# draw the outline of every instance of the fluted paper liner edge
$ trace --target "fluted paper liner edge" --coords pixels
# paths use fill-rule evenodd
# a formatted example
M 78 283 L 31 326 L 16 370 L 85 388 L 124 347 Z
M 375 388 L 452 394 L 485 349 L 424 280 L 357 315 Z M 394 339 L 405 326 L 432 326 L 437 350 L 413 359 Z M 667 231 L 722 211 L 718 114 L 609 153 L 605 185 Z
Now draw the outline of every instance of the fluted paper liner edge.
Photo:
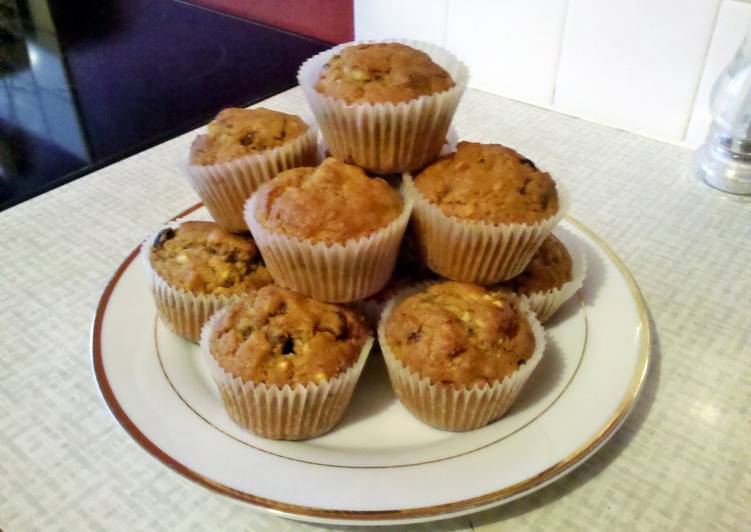
M 230 309 L 226 308 L 214 314 L 203 327 L 200 344 L 202 356 L 209 368 L 212 377 L 219 390 L 225 410 L 230 418 L 241 427 L 259 436 L 272 439 L 295 440 L 309 439 L 323 434 L 331 430 L 339 423 L 349 403 L 373 344 L 373 336 L 368 337 L 355 364 L 337 376 L 319 384 L 309 383 L 305 386 L 299 384 L 294 387 L 271 385 L 263 383 L 244 382 L 222 368 L 211 353 L 210 344 L 211 334 L 216 323 Z
M 427 266 L 436 273 L 451 280 L 488 285 L 513 278 L 523 271 L 542 242 L 563 217 L 568 207 L 568 195 L 563 187 L 556 185 L 559 201 L 558 210 L 553 216 L 531 225 L 520 223 L 494 224 L 471 220 L 465 220 L 447 215 L 436 205 L 429 202 L 415 186 L 411 174 L 403 173 L 405 195 L 414 201 L 413 222 L 418 244 Z
M 401 292 L 386 305 L 378 327 L 378 340 L 393 388 L 401 403 L 420 421 L 439 429 L 455 431 L 466 431 L 480 428 L 502 417 L 509 409 L 542 358 L 546 345 L 545 332 L 525 300 L 520 299 L 520 306 L 530 323 L 535 339 L 535 349 L 528 361 L 515 372 L 501 381 L 481 388 L 477 384 L 470 388 L 432 384 L 427 377 L 423 378 L 403 365 L 396 357 L 388 344 L 385 333 L 385 328 L 390 314 L 396 305 L 407 296 L 420 290 L 413 288 Z
M 180 226 L 181 221 L 174 221 L 164 225 L 141 244 L 141 258 L 157 308 L 158 314 L 167 327 L 176 334 L 196 343 L 199 341 L 202 326 L 209 318 L 216 311 L 229 305 L 239 299 L 240 295 L 220 295 L 196 293 L 172 286 L 160 275 L 156 271 L 151 264 L 150 255 L 154 240 L 161 231 L 167 228 L 175 229 Z
M 469 71 L 465 64 L 444 48 L 419 41 L 389 39 L 345 43 L 315 55 L 302 64 L 298 72 L 297 78 L 329 148 L 334 157 L 342 161 L 350 162 L 377 174 L 390 174 L 417 169 L 434 160 L 447 140 L 447 132 L 457 106 L 469 80 Z M 344 101 L 317 92 L 315 88 L 322 68 L 331 57 L 347 47 L 359 44 L 385 43 L 388 42 L 401 43 L 425 52 L 451 75 L 455 85 L 445 91 L 420 97 L 409 102 L 368 104 L 364 103 L 348 104 Z
M 411 214 L 412 200 L 405 197 L 402 213 L 394 220 L 368 237 L 349 240 L 343 244 L 335 243 L 329 246 L 322 242 L 314 243 L 270 231 L 256 217 L 258 195 L 254 194 L 246 203 L 245 218 L 268 270 L 276 284 L 296 291 L 320 301 L 336 303 L 344 303 L 364 298 L 375 293 L 385 286 L 392 274 L 402 238 Z
M 228 162 L 209 165 L 197 165 L 186 163 L 186 173 L 188 181 L 202 201 L 216 223 L 225 229 L 236 232 L 244 232 L 248 230 L 243 214 L 244 203 L 257 188 L 283 171 L 302 166 L 315 166 L 319 160 L 318 130 L 314 124 L 307 121 L 310 129 L 299 137 L 276 148 L 238 158 Z
M 530 308 L 537 316 L 540 322 L 544 323 L 554 315 L 560 307 L 582 288 L 587 271 L 587 262 L 583 247 L 579 240 L 569 232 L 559 227 L 553 232 L 564 244 L 572 259 L 572 279 L 560 287 L 540 292 L 534 292 L 520 296 L 528 301 Z

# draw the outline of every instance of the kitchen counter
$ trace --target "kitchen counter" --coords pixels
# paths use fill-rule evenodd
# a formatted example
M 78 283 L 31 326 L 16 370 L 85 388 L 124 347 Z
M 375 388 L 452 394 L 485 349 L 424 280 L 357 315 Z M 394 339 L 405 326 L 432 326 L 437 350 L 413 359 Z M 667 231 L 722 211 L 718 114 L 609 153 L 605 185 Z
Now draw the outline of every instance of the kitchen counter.
M 569 189 L 572 199 L 571 214 L 603 238 L 630 268 L 649 308 L 652 330 L 652 362 L 644 390 L 630 417 L 606 446 L 572 473 L 537 492 L 490 511 L 414 527 L 425 530 L 489 530 L 501 524 L 515 530 L 742 530 L 751 522 L 751 199 L 718 193 L 690 174 L 692 152 L 675 146 L 473 90 L 467 90 L 454 122 L 460 138 L 510 144 L 546 169 Z M 125 257 L 154 227 L 199 201 L 179 169 L 193 134 L 183 135 L 0 213 L 0 230 L 5 248 L 0 263 L 0 360 L 4 375 L 0 395 L 0 530 L 282 530 L 319 528 L 264 514 L 205 489 L 166 468 L 139 447 L 108 413 L 92 375 L 89 335 L 94 312 L 106 282 Z M 262 105 L 289 112 L 308 113 L 301 91 L 296 88 L 266 100 Z

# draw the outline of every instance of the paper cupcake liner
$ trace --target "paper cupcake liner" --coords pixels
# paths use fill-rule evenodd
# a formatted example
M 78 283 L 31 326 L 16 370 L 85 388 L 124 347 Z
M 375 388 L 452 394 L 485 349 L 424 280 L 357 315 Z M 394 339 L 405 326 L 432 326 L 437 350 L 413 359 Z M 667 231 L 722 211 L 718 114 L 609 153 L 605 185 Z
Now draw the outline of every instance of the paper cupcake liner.
M 311 128 L 299 137 L 278 147 L 223 163 L 208 165 L 187 165 L 187 174 L 188 180 L 209 211 L 216 223 L 225 229 L 236 232 L 244 232 L 249 231 L 243 216 L 244 203 L 259 186 L 285 170 L 302 166 L 316 166 L 319 160 L 318 132 L 314 124 L 308 124 Z
M 528 301 L 530 308 L 537 316 L 540 322 L 544 323 L 553 316 L 558 309 L 578 291 L 582 288 L 587 270 L 586 256 L 581 245 L 573 235 L 559 227 L 555 229 L 554 234 L 560 239 L 567 249 L 572 260 L 572 280 L 565 283 L 560 287 L 544 291 L 530 293 L 520 296 Z
M 229 309 L 223 309 L 216 313 L 204 326 L 200 341 L 202 355 L 220 392 L 225 409 L 230 418 L 241 427 L 264 438 L 291 440 L 301 440 L 315 437 L 330 431 L 341 419 L 349 403 L 373 343 L 373 337 L 368 337 L 355 365 L 334 378 L 318 384 L 310 383 L 305 386 L 298 384 L 293 388 L 288 385 L 282 387 L 262 383 L 244 382 L 223 369 L 210 352 L 210 336 L 215 324 Z
M 384 310 L 378 329 L 378 340 L 394 391 L 401 402 L 420 421 L 439 429 L 455 431 L 467 431 L 483 427 L 503 416 L 509 409 L 543 356 L 546 344 L 545 332 L 525 300 L 520 299 L 520 307 L 529 321 L 535 338 L 535 349 L 528 361 L 512 374 L 494 384 L 481 387 L 476 384 L 470 388 L 441 384 L 432 384 L 427 377 L 421 378 L 418 373 L 409 369 L 398 360 L 389 346 L 385 334 L 385 325 L 391 312 L 400 301 L 417 290 L 413 289 L 404 292 L 389 302 Z
M 374 173 L 381 174 L 396 173 L 420 168 L 437 157 L 446 139 L 446 134 L 460 99 L 467 85 L 469 74 L 468 68 L 452 54 L 443 48 L 423 42 L 404 40 L 382 40 L 345 43 L 320 53 L 307 60 L 299 69 L 297 78 L 329 148 L 334 157 L 342 161 L 355 164 Z M 398 42 L 425 52 L 450 74 L 455 83 L 453 87 L 442 92 L 423 96 L 409 102 L 368 104 L 347 104 L 342 100 L 321 94 L 314 89 L 322 69 L 329 59 L 348 46 L 384 42 Z
M 568 206 L 567 195 L 561 186 L 557 185 L 559 208 L 555 215 L 531 225 L 520 223 L 494 224 L 471 220 L 465 220 L 447 215 L 436 205 L 429 202 L 416 187 L 410 174 L 406 172 L 403 176 L 406 195 L 414 200 L 413 226 L 416 238 L 426 264 L 431 270 L 446 278 L 457 281 L 489 285 L 515 277 L 523 271 L 542 242 L 565 214 Z
M 396 219 L 370 236 L 348 241 L 343 244 L 335 243 L 329 246 L 322 242 L 313 243 L 309 240 L 303 240 L 270 231 L 259 222 L 255 215 L 257 208 L 257 195 L 253 195 L 246 204 L 245 217 L 256 244 L 275 283 L 321 301 L 336 303 L 344 303 L 364 298 L 378 291 L 386 285 L 393 271 L 398 250 L 412 210 L 412 201 L 405 198 L 403 211 Z
M 151 264 L 150 255 L 154 240 L 161 230 L 168 228 L 176 229 L 181 223 L 177 221 L 166 224 L 142 243 L 140 253 L 144 267 L 157 308 L 158 314 L 167 327 L 176 334 L 194 342 L 199 342 L 202 327 L 212 314 L 240 299 L 241 295 L 220 295 L 196 293 L 170 285 L 162 276 L 158 274 Z

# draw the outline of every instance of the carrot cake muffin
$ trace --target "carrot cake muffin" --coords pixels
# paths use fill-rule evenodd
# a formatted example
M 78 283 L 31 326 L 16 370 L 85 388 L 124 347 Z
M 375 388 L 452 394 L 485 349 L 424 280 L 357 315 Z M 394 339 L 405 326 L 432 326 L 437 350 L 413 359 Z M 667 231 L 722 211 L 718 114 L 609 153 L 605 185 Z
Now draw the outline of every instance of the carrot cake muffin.
M 510 289 L 527 300 L 531 309 L 543 323 L 553 316 L 559 308 L 581 288 L 586 274 L 586 259 L 581 248 L 574 237 L 565 231 L 559 230 L 562 240 L 551 234 L 543 242 L 534 255 L 526 268 L 520 275 L 498 285 L 499 288 Z
M 432 60 L 428 54 L 400 43 L 393 42 L 389 43 L 361 44 L 347 47 L 329 60 L 322 70 L 315 88 L 318 92 L 349 103 L 368 103 L 372 104 L 388 102 L 393 103 L 405 102 L 422 96 L 444 91 L 456 85 L 448 72 Z
M 512 149 L 501 145 L 460 142 L 455 153 L 450 154 L 433 163 L 414 178 L 415 186 L 430 203 L 438 205 L 445 214 L 462 219 L 473 220 L 494 224 L 507 223 L 519 223 L 532 224 L 556 214 L 558 207 L 558 199 L 555 183 L 547 172 L 540 171 L 535 164 Z
M 301 136 L 311 128 L 303 120 L 296 116 L 263 108 L 248 109 L 238 108 L 229 108 L 221 111 L 208 125 L 208 132 L 197 137 L 191 145 L 190 162 L 197 165 L 212 165 L 217 163 L 226 162 L 248 155 L 278 147 Z
M 418 244 L 428 266 L 438 274 L 456 281 L 492 284 L 512 278 L 522 272 L 538 247 L 564 214 L 555 182 L 548 173 L 540 170 L 533 162 L 511 149 L 500 145 L 460 142 L 455 153 L 444 156 L 414 177 L 405 174 L 406 187 L 415 200 L 414 226 Z M 451 239 L 451 246 L 446 245 L 447 238 Z
M 191 292 L 219 295 L 241 294 L 272 283 L 271 277 L 261 260 L 260 255 L 252 239 L 230 233 L 212 222 L 196 221 L 182 222 L 177 228 L 166 228 L 159 232 L 151 247 L 150 258 L 153 268 L 167 283 L 176 288 Z
M 197 137 L 191 145 L 187 176 L 190 183 L 218 224 L 231 231 L 245 233 L 248 229 L 243 216 L 243 206 L 248 197 L 262 184 L 280 172 L 290 168 L 313 165 L 318 162 L 317 130 L 296 116 L 263 108 L 248 109 L 231 108 L 221 111 L 208 126 L 208 132 Z
M 202 343 L 229 415 L 242 426 L 260 435 L 277 439 L 299 439 L 312 437 L 329 430 L 338 422 L 346 407 L 372 342 L 369 331 L 358 316 L 346 308 L 316 301 L 295 292 L 271 285 L 254 292 L 222 311 L 207 324 Z
M 467 85 L 469 75 L 467 67 L 448 51 L 430 44 L 407 41 L 403 43 L 388 41 L 341 45 L 312 57 L 302 65 L 298 73 L 298 79 L 330 152 L 338 160 L 354 164 L 372 173 L 384 175 L 417 169 L 434 160 L 440 152 L 458 103 Z
M 520 295 L 526 295 L 536 292 L 542 292 L 561 287 L 565 283 L 572 280 L 572 259 L 563 243 L 552 234 L 546 238 L 533 256 L 525 270 L 518 276 L 501 284 L 502 286 L 510 289 Z
M 318 168 L 297 168 L 282 173 L 258 191 L 258 219 L 269 230 L 289 236 L 316 242 L 322 241 L 329 245 L 368 236 L 392 222 L 403 210 L 403 202 L 399 193 L 381 178 L 370 178 L 358 167 L 342 163 L 329 157 Z
M 316 168 L 297 168 L 282 173 L 259 189 L 249 200 L 246 210 L 246 221 L 257 242 L 272 276 L 277 283 L 322 301 L 347 302 L 366 297 L 383 288 L 392 273 L 396 256 L 411 210 L 411 202 L 405 204 L 400 194 L 382 179 L 368 177 L 360 168 L 329 158 Z
M 535 318 L 514 295 L 507 292 L 494 292 L 477 285 L 448 282 L 428 286 L 387 307 L 379 329 L 379 338 L 395 392 L 408 409 L 420 419 L 431 425 L 452 430 L 466 430 L 487 424 L 505 413 L 540 358 L 544 347 L 544 337 Z

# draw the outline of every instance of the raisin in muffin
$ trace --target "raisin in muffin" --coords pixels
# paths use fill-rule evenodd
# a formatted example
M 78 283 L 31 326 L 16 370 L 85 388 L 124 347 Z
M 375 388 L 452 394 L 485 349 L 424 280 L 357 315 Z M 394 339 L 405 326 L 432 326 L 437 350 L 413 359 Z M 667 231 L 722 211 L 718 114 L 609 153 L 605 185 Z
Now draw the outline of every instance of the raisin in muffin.
M 267 285 L 273 282 L 252 239 L 231 233 L 211 222 L 188 221 L 180 223 L 170 224 L 144 243 L 142 251 L 147 272 L 160 316 L 167 326 L 176 333 L 192 341 L 198 341 L 201 327 L 212 313 L 235 300 L 245 293 Z
M 360 168 L 329 158 L 316 168 L 299 168 L 284 172 L 260 188 L 249 201 L 246 210 L 246 220 L 274 279 L 279 284 L 323 301 L 347 302 L 366 297 L 384 286 L 391 274 L 396 256 L 411 210 L 411 203 L 403 201 L 399 193 L 381 179 L 368 177 Z
M 248 295 L 231 306 L 221 311 L 207 324 L 203 334 L 202 346 L 230 417 L 243 427 L 261 436 L 277 439 L 300 439 L 313 437 L 328 431 L 339 421 L 348 403 L 372 343 L 370 332 L 358 316 L 349 309 L 316 301 L 291 291 L 275 286 L 268 286 Z
M 572 235 L 564 231 L 557 229 L 565 243 L 552 234 L 545 239 L 532 258 L 525 270 L 518 276 L 497 286 L 508 289 L 527 299 L 531 308 L 541 322 L 545 322 L 554 315 L 556 311 L 582 287 L 586 271 L 586 261 L 580 247 Z
M 469 430 L 483 426 L 502 416 L 509 408 L 541 357 L 545 346 L 544 334 L 536 319 L 523 302 L 510 293 L 487 290 L 481 286 L 452 282 L 444 282 L 421 287 L 414 293 L 398 297 L 387 306 L 379 328 L 379 340 L 395 392 L 404 405 L 419 419 L 435 427 L 451 430 Z
M 386 175 L 420 168 L 437 157 L 443 145 L 452 117 L 469 78 L 466 66 L 444 49 L 423 42 L 384 42 L 352 43 L 339 46 L 315 56 L 304 63 L 298 74 L 298 80 L 320 127 L 329 150 L 339 160 L 357 165 L 375 174 Z
M 318 161 L 317 142 L 317 131 L 297 116 L 262 108 L 248 109 L 231 108 L 222 110 L 208 126 L 206 134 L 199 135 L 191 145 L 188 167 L 188 176 L 191 184 L 204 202 L 217 223 L 230 230 L 238 232 L 248 231 L 241 212 L 244 202 L 260 185 L 285 169 L 314 164 Z
M 443 276 L 457 281 L 491 284 L 509 279 L 521 273 L 538 247 L 563 215 L 564 209 L 556 184 L 547 172 L 540 171 L 533 162 L 511 149 L 500 145 L 460 142 L 455 153 L 444 156 L 414 177 L 405 174 L 406 187 L 415 199 L 415 232 L 421 252 L 429 268 Z M 453 246 L 445 245 L 448 238 Z
M 374 104 L 388 102 L 393 103 L 406 102 L 422 96 L 444 91 L 454 86 L 454 81 L 446 70 L 432 60 L 428 54 L 416 49 L 397 42 L 384 43 L 362 44 L 347 47 L 328 61 L 322 70 L 315 87 L 318 92 L 336 99 L 344 100 L 347 104 L 360 103 Z

